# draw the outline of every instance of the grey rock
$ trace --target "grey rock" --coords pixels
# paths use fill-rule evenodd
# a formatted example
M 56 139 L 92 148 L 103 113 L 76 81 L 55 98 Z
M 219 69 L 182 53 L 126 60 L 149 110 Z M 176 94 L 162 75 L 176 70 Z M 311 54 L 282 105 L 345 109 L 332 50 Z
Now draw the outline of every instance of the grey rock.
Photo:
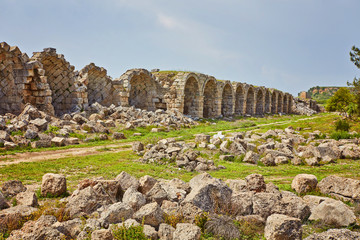
M 300 219 L 290 217 L 285 215 L 277 214 L 272 214 L 274 215 L 269 216 L 266 222 L 265 231 L 265 238 L 269 240 L 283 240 L 287 239 L 296 240 L 301 240 L 302 238 L 302 224 L 300 220 Z

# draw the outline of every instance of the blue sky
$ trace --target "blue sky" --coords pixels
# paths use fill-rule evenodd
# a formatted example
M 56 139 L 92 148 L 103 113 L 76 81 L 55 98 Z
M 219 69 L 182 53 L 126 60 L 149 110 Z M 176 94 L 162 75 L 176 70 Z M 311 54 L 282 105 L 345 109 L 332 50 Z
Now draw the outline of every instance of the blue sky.
M 358 31 L 358 12 L 360 8 L 360 1 L 356 0 L 189 0 L 174 1 L 168 0 L 26 0 L 0 0 L 0 20 L 1 40 L 11 45 L 16 45 L 30 56 L 35 52 L 47 47 L 55 47 L 58 53 L 64 54 L 66 59 L 79 70 L 91 62 L 108 70 L 108 75 L 116 79 L 129 68 L 136 68 L 196 71 L 212 75 L 219 79 L 244 82 L 260 86 L 272 87 L 295 94 L 314 86 L 344 86 L 348 80 L 352 80 L 359 72 L 349 60 L 349 52 L 352 45 L 360 46 L 360 31 Z

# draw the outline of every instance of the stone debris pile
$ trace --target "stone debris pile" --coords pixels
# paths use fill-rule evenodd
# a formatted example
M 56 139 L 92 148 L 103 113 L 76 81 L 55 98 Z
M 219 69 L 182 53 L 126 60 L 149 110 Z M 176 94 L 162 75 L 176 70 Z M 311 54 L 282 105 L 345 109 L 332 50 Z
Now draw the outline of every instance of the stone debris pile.
M 37 109 L 31 105 L 27 105 L 24 109 L 22 113 L 17 116 L 8 113 L 0 117 L 0 144 L 7 149 L 12 149 L 18 147 L 24 147 L 31 146 L 33 148 L 79 144 L 80 140 L 75 133 L 84 134 L 96 133 L 101 140 L 107 140 L 112 132 L 112 139 L 119 139 L 126 138 L 123 133 L 113 132 L 116 127 L 127 129 L 138 127 L 146 127 L 153 126 L 155 130 L 166 130 L 189 126 L 198 124 L 190 118 L 183 116 L 180 112 L 175 112 L 160 110 L 154 112 L 133 108 L 135 107 L 116 107 L 112 105 L 109 107 L 105 107 L 95 102 L 87 111 L 81 111 L 70 114 L 65 114 L 60 118 L 55 117 Z M 88 137 L 85 141 L 91 141 L 92 139 Z
M 143 155 L 140 161 L 147 163 L 167 164 L 173 161 L 177 167 L 186 169 L 188 171 L 193 171 L 202 172 L 212 170 L 217 170 L 226 168 L 220 165 L 218 166 L 215 165 L 214 161 L 205 159 L 200 156 L 200 152 L 193 150 L 196 146 L 196 144 L 187 144 L 183 142 L 176 141 L 175 138 L 171 138 L 167 139 L 163 139 L 159 141 L 154 145 L 150 144 L 146 146 L 147 151 L 145 151 L 143 145 L 139 142 L 133 143 L 133 151 L 139 153 L 137 154 Z
M 138 179 L 122 171 L 114 180 L 106 180 L 102 178 L 86 179 L 79 182 L 77 189 L 70 195 L 61 199 L 62 205 L 61 209 L 67 217 L 61 220 L 53 215 L 43 215 L 33 218 L 39 210 L 37 196 L 18 181 L 8 181 L 2 185 L 0 193 L 0 212 L 1 232 L 6 232 L 9 219 L 33 219 L 26 222 L 20 229 L 11 231 L 9 239 L 33 239 L 40 236 L 44 239 L 59 239 L 63 238 L 80 239 L 113 239 L 117 229 L 141 226 L 145 237 L 152 239 L 200 239 L 203 231 L 214 236 L 229 239 L 240 238 L 240 232 L 234 221 L 250 224 L 254 224 L 263 229 L 264 234 L 267 239 L 302 239 L 302 229 L 307 219 L 319 221 L 335 227 L 355 224 L 356 218 L 353 210 L 341 201 L 331 198 L 312 195 L 307 195 L 300 197 L 290 191 L 281 191 L 272 183 L 265 183 L 263 176 L 258 174 L 252 174 L 243 179 L 222 181 L 205 173 L 200 174 L 192 178 L 188 184 L 178 179 L 166 180 L 156 179 L 147 175 Z M 41 193 L 44 197 L 51 195 L 62 196 L 67 193 L 65 176 L 57 174 L 47 174 L 42 178 Z M 342 229 L 331 229 L 326 232 L 310 235 L 307 239 L 319 239 L 326 236 L 330 239 L 360 239 L 360 233 Z M 314 182 L 303 179 L 317 179 L 310 175 L 296 176 L 293 182 L 293 188 L 298 192 L 303 194 L 313 190 Z M 339 181 L 332 181 L 331 185 L 339 195 L 343 188 Z M 16 206 L 11 206 L 9 196 L 18 200 Z M 347 189 L 354 198 L 358 197 L 358 191 Z M 359 183 L 351 179 L 343 179 L 354 186 Z M 327 185 L 323 181 L 330 184 L 328 180 L 323 180 L 318 185 Z M 52 206 L 53 211 L 59 210 L 59 206 Z M 178 216 L 177 222 L 168 221 Z M 199 225 L 200 217 L 203 224 Z M 308 190 L 303 193 L 302 189 Z

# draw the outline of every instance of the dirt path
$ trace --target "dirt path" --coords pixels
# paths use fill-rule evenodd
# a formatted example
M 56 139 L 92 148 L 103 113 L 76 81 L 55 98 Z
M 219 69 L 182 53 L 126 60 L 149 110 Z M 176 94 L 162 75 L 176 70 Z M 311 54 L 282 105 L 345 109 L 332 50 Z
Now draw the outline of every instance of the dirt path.
M 13 155 L 6 155 L 0 157 L 0 166 L 3 166 L 25 162 L 33 162 L 53 159 L 57 159 L 66 157 L 83 156 L 101 154 L 100 150 L 105 148 L 108 150 L 105 152 L 118 152 L 127 150 L 130 148 L 122 148 L 122 146 L 128 145 L 132 143 L 120 143 L 118 144 L 113 144 L 97 146 L 92 147 L 74 148 L 69 149 L 57 150 L 39 152 L 35 152 L 17 153 Z
M 101 149 L 107 148 L 107 152 L 118 152 L 127 150 L 130 148 L 122 148 L 123 146 L 132 144 L 132 142 L 126 142 L 128 143 L 111 144 L 91 147 L 75 148 L 59 150 L 46 151 L 38 152 L 34 152 L 18 153 L 11 155 L 0 156 L 0 167 L 24 162 L 32 162 L 48 160 L 57 159 L 66 157 L 83 156 L 101 154 Z M 285 121 L 262 124 L 257 125 L 258 127 L 277 124 L 278 125 L 286 124 L 291 122 L 295 122 L 309 120 L 319 117 L 315 116 L 294 121 L 288 120 L 290 121 Z M 221 132 L 234 131 L 234 129 L 230 130 L 226 130 Z

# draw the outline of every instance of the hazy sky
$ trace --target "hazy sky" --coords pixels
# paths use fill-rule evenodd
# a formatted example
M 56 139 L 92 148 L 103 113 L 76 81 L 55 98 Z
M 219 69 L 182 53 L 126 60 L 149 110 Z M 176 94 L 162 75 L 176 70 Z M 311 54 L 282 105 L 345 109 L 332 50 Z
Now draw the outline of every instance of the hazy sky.
M 31 56 L 33 52 L 48 47 L 55 47 L 58 53 L 64 54 L 66 59 L 79 70 L 91 62 L 108 70 L 108 75 L 116 79 L 128 69 L 135 68 L 196 71 L 215 76 L 216 78 L 249 83 L 254 85 L 270 87 L 296 94 L 313 86 L 343 86 L 360 72 L 349 60 L 349 52 L 352 45 L 360 46 L 359 16 L 360 0 L 177 0 L 0 0 L 0 41 L 19 46 L 20 50 Z

